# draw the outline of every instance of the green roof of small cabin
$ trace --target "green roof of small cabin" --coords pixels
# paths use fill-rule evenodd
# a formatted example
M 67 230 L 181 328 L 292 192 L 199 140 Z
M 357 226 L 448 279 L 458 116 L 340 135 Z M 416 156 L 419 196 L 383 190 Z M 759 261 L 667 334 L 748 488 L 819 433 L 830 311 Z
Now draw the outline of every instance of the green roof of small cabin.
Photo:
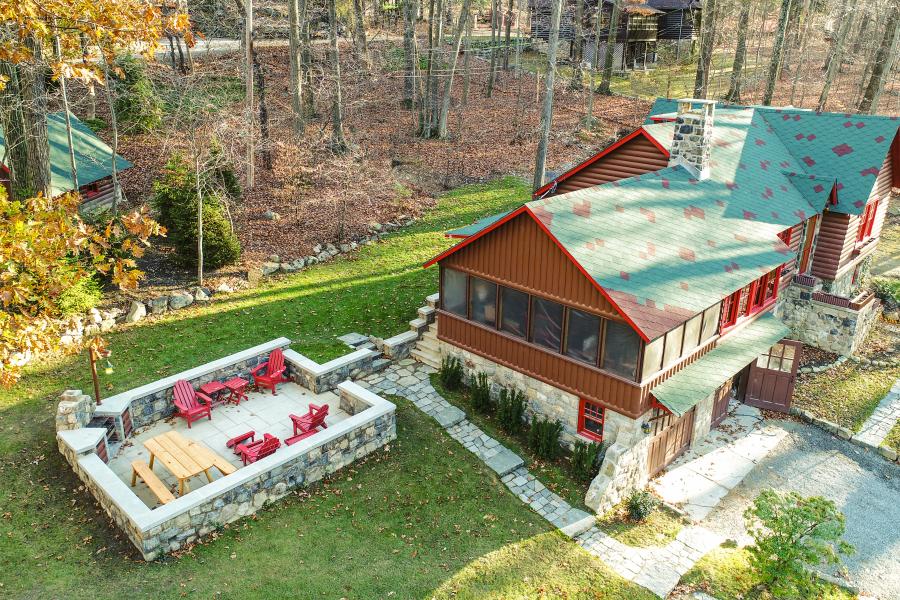
M 596 282 L 645 339 L 652 340 L 789 260 L 789 250 L 777 234 L 824 210 L 834 187 L 839 204 L 827 209 L 859 213 L 868 198 L 898 127 L 898 120 L 886 117 L 852 116 L 766 108 L 726 107 L 716 108 L 711 145 L 711 176 L 699 182 L 684 167 L 676 166 L 551 197 L 535 199 L 524 205 L 592 281 Z M 664 148 L 671 147 L 673 123 L 658 122 L 644 125 L 642 129 Z M 495 215 L 474 224 L 460 234 L 472 236 L 499 222 L 504 215 Z
M 729 335 L 712 350 L 702 357 L 653 388 L 651 392 L 655 399 L 678 417 L 686 413 L 701 400 L 715 392 L 722 384 L 761 354 L 765 352 L 780 340 L 790 335 L 790 329 L 770 313 L 762 316 L 746 326 L 738 335 Z
M 85 124 L 76 117 L 70 114 L 72 127 L 72 133 L 78 181 L 81 186 L 103 179 L 111 175 L 112 171 L 111 161 L 113 154 L 112 149 L 105 143 Z M 72 179 L 65 114 L 61 112 L 49 114 L 47 120 L 51 174 L 51 193 L 55 196 L 75 189 L 74 183 Z M 132 167 L 132 163 L 117 155 L 116 162 L 119 171 Z M 0 128 L 0 145 L 5 146 L 5 139 Z

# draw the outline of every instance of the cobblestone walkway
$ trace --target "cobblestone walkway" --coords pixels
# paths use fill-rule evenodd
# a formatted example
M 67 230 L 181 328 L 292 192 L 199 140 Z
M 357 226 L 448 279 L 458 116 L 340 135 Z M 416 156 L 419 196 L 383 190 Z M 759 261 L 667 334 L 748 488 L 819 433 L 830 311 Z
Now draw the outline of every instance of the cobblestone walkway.
M 448 402 L 430 385 L 429 375 L 436 371 L 409 358 L 393 363 L 384 371 L 365 378 L 358 383 L 381 394 L 393 394 L 407 398 L 446 429 L 448 433 L 499 475 L 503 483 L 523 502 L 590 553 L 601 560 L 622 577 L 646 588 L 663 598 L 669 594 L 683 575 L 707 552 L 721 543 L 725 539 L 699 526 L 687 526 L 665 547 L 635 548 L 618 541 L 593 525 L 594 517 L 586 512 L 573 507 L 538 481 L 525 467 L 523 460 L 468 420 L 464 412 Z
M 898 379 L 887 394 L 881 401 L 875 410 L 862 426 L 859 432 L 853 437 L 875 447 L 880 446 L 890 431 L 900 418 L 900 379 Z

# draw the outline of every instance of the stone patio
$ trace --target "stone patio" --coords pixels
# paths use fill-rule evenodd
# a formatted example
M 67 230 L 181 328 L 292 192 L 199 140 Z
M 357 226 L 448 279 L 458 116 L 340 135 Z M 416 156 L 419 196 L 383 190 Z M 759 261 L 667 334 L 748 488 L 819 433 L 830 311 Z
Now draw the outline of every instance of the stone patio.
M 273 396 L 269 391 L 260 392 L 248 391 L 248 399 L 238 405 L 222 404 L 213 408 L 211 420 L 194 421 L 189 429 L 185 420 L 177 417 L 171 417 L 135 431 L 119 449 L 114 457 L 108 463 L 111 470 L 130 487 L 131 481 L 131 461 L 142 460 L 149 463 L 149 454 L 142 444 L 148 439 L 175 429 L 187 438 L 200 442 L 239 468 L 243 466 L 241 459 L 225 446 L 226 441 L 248 431 L 255 431 L 259 439 L 264 432 L 274 435 L 283 441 L 293 435 L 293 427 L 288 415 L 305 413 L 310 403 L 319 405 L 329 404 L 329 414 L 325 422 L 330 426 L 340 422 L 350 416 L 340 409 L 340 398 L 332 391 L 316 394 L 294 383 L 285 383 L 278 386 L 278 394 Z M 150 508 L 158 506 L 158 500 L 148 487 L 139 480 L 133 491 Z M 175 493 L 177 481 L 158 460 L 154 465 L 154 473 Z M 192 491 L 198 489 L 209 483 L 202 474 L 187 481 Z M 215 480 L 223 475 L 214 467 L 211 471 Z

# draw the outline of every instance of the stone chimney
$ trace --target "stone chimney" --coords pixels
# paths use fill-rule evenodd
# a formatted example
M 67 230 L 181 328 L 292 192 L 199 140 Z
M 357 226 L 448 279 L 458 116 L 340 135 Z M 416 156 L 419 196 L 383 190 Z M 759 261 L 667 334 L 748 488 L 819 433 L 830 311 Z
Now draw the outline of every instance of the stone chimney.
M 677 116 L 675 122 L 675 132 L 670 151 L 669 166 L 680 165 L 688 170 L 696 179 L 703 180 L 710 176 L 710 152 L 713 129 L 715 106 L 715 101 L 698 99 L 682 99 L 677 101 Z

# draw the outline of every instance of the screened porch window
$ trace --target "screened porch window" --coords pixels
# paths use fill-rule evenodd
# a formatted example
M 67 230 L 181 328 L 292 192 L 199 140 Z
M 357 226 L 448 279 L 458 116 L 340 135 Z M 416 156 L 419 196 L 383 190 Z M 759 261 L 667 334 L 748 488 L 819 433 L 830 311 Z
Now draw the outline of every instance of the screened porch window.
M 470 318 L 474 321 L 485 325 L 494 326 L 496 322 L 497 310 L 497 285 L 491 282 L 475 277 L 471 277 L 469 288 L 470 292 Z
M 561 348 L 563 319 L 564 308 L 561 304 L 540 298 L 534 297 L 532 301 L 532 320 L 531 341 L 540 346 L 559 352 Z
M 440 295 L 440 299 L 444 310 L 464 317 L 467 316 L 467 275 L 459 271 L 444 268 L 443 273 L 443 288 Z
M 573 309 L 569 309 L 569 316 L 567 325 L 566 346 L 565 354 L 580 361 L 595 365 L 598 359 L 601 319 L 594 315 Z
M 529 298 L 528 294 L 509 288 L 500 286 L 501 302 L 500 306 L 501 314 L 500 329 L 505 332 L 520 338 L 525 338 L 527 331 L 527 322 Z
M 640 339 L 631 327 L 624 323 L 613 321 L 607 321 L 605 329 L 603 358 L 601 368 L 605 370 L 629 379 L 634 380 L 636 376 L 636 372 L 641 346 Z

